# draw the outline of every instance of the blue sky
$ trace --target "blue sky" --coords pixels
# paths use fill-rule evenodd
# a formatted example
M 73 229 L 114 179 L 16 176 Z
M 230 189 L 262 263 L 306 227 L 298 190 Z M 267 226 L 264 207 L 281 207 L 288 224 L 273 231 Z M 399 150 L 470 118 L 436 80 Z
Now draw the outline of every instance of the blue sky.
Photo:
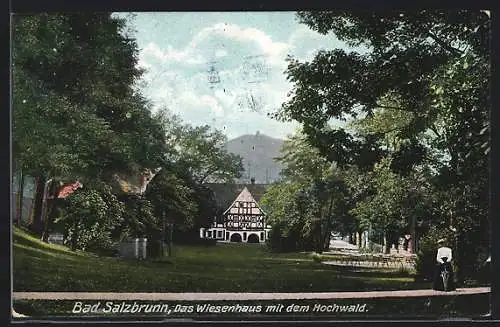
M 174 13 L 136 13 L 130 24 L 135 30 L 134 35 L 140 48 L 139 65 L 147 70 L 139 85 L 144 95 L 152 101 L 155 108 L 165 106 L 182 118 L 184 122 L 194 125 L 209 124 L 223 131 L 230 139 L 245 134 L 261 133 L 278 138 L 284 138 L 299 125 L 295 123 L 282 123 L 267 117 L 266 113 L 274 111 L 284 102 L 292 86 L 285 78 L 286 56 L 291 55 L 301 60 L 311 60 L 316 52 L 321 49 L 348 48 L 332 35 L 323 36 L 298 23 L 294 12 L 178 12 Z M 118 15 L 127 17 L 126 12 Z

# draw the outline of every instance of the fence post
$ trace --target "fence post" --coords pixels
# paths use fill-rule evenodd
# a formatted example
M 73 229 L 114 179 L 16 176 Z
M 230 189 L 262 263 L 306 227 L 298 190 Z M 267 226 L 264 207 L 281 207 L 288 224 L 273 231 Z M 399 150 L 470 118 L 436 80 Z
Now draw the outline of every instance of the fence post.
M 132 241 L 133 251 L 133 256 L 134 258 L 138 258 L 139 256 L 139 240 L 138 238 L 134 238 Z
M 139 259 L 146 259 L 147 255 L 146 253 L 147 247 L 147 238 L 141 238 L 138 243 L 139 251 Z

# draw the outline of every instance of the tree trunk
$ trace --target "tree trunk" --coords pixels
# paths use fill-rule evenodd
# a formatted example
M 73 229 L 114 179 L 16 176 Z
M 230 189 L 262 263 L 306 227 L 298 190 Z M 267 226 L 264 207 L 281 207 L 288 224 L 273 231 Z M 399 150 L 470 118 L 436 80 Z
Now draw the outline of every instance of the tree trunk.
M 324 245 L 325 251 L 328 251 L 330 249 L 331 233 L 332 232 L 328 232 L 326 236 Z
M 43 214 L 44 198 L 44 194 L 46 178 L 40 175 L 36 179 L 36 187 L 34 205 L 34 211 L 32 220 L 30 228 L 32 232 L 40 236 L 42 231 L 43 226 L 42 224 Z
M 78 244 L 77 243 L 79 231 L 78 220 L 75 219 L 75 220 L 73 224 L 73 231 L 71 243 L 71 250 L 75 252 Z
M 161 247 L 161 257 L 163 258 L 165 255 L 165 243 L 167 239 L 166 230 L 166 215 L 164 210 L 162 213 L 162 228 Z
M 411 253 L 415 253 L 416 251 L 416 218 L 413 214 L 412 217 L 412 219 L 410 235 L 411 235 L 410 242 L 410 246 L 411 248 L 409 252 Z
M 455 263 L 457 268 L 455 273 L 455 277 L 459 285 L 460 284 L 461 284 L 463 280 L 463 272 L 464 268 L 462 264 L 462 256 L 461 245 L 459 241 L 460 238 L 458 234 L 455 234 L 455 242 L 454 246 L 455 250 L 452 254 L 453 254 L 453 260 L 455 260 Z
M 44 223 L 44 227 L 42 236 L 42 240 L 46 242 L 48 242 L 48 237 L 53 221 L 54 217 L 53 216 L 53 210 L 56 204 L 57 198 L 56 200 L 57 190 L 57 185 L 53 180 L 51 186 L 49 189 L 47 196 L 50 194 L 51 198 L 46 200 L 46 209 L 44 215 L 45 218 Z
M 170 224 L 169 225 L 169 230 L 168 247 L 168 257 L 170 257 L 172 256 L 173 238 L 173 223 L 172 223 Z
M 48 242 L 48 238 L 50 230 L 52 226 L 53 220 L 53 211 L 55 204 L 56 199 L 48 199 L 46 204 L 46 208 L 44 216 L 45 216 L 44 222 L 44 226 L 42 235 L 42 239 L 44 242 Z
M 334 198 L 333 194 L 330 198 L 330 200 L 328 208 L 326 215 L 323 220 L 324 222 L 324 232 L 322 240 L 323 242 L 323 249 L 327 251 L 328 251 L 330 247 L 331 227 L 331 220 L 334 202 Z
M 18 201 L 17 202 L 16 223 L 17 226 L 20 226 L 22 222 L 23 207 L 24 193 L 24 183 L 25 177 L 22 170 L 20 172 L 20 177 L 18 191 L 17 197 Z
M 389 254 L 390 253 L 389 242 L 388 243 L 386 232 L 384 232 L 383 240 L 384 252 L 385 254 Z

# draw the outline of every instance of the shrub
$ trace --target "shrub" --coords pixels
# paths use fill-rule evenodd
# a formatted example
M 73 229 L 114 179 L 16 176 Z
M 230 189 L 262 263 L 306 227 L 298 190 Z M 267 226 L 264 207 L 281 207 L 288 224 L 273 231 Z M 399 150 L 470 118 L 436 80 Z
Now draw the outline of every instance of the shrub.
M 173 236 L 173 243 L 181 245 L 192 245 L 211 246 L 217 243 L 216 239 L 200 238 L 199 231 L 194 229 L 186 230 L 182 230 L 174 229 Z
M 283 223 L 273 225 L 268 237 L 266 244 L 268 248 L 271 252 L 283 252 L 281 253 L 290 252 L 294 252 L 300 249 L 304 249 L 304 246 L 301 246 L 299 232 L 294 230 L 287 230 Z
M 57 223 L 61 223 L 64 227 L 65 231 L 65 243 L 73 250 L 85 250 L 89 249 L 96 250 L 108 250 L 112 248 L 112 244 L 111 232 L 120 221 L 120 216 L 110 212 L 108 205 L 103 199 L 98 191 L 89 189 L 81 191 L 71 195 L 65 203 L 65 214 L 58 218 Z
M 204 238 L 200 238 L 199 231 L 189 230 L 190 231 L 174 230 L 173 243 L 181 245 L 191 245 L 210 246 L 214 246 L 218 243 L 216 239 Z

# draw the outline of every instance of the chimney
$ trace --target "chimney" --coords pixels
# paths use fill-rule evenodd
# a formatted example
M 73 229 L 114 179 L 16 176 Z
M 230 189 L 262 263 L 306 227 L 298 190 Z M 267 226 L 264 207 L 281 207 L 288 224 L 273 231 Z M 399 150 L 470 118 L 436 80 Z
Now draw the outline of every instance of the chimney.
M 253 176 L 251 179 L 251 184 L 254 185 L 255 183 L 255 179 Z

